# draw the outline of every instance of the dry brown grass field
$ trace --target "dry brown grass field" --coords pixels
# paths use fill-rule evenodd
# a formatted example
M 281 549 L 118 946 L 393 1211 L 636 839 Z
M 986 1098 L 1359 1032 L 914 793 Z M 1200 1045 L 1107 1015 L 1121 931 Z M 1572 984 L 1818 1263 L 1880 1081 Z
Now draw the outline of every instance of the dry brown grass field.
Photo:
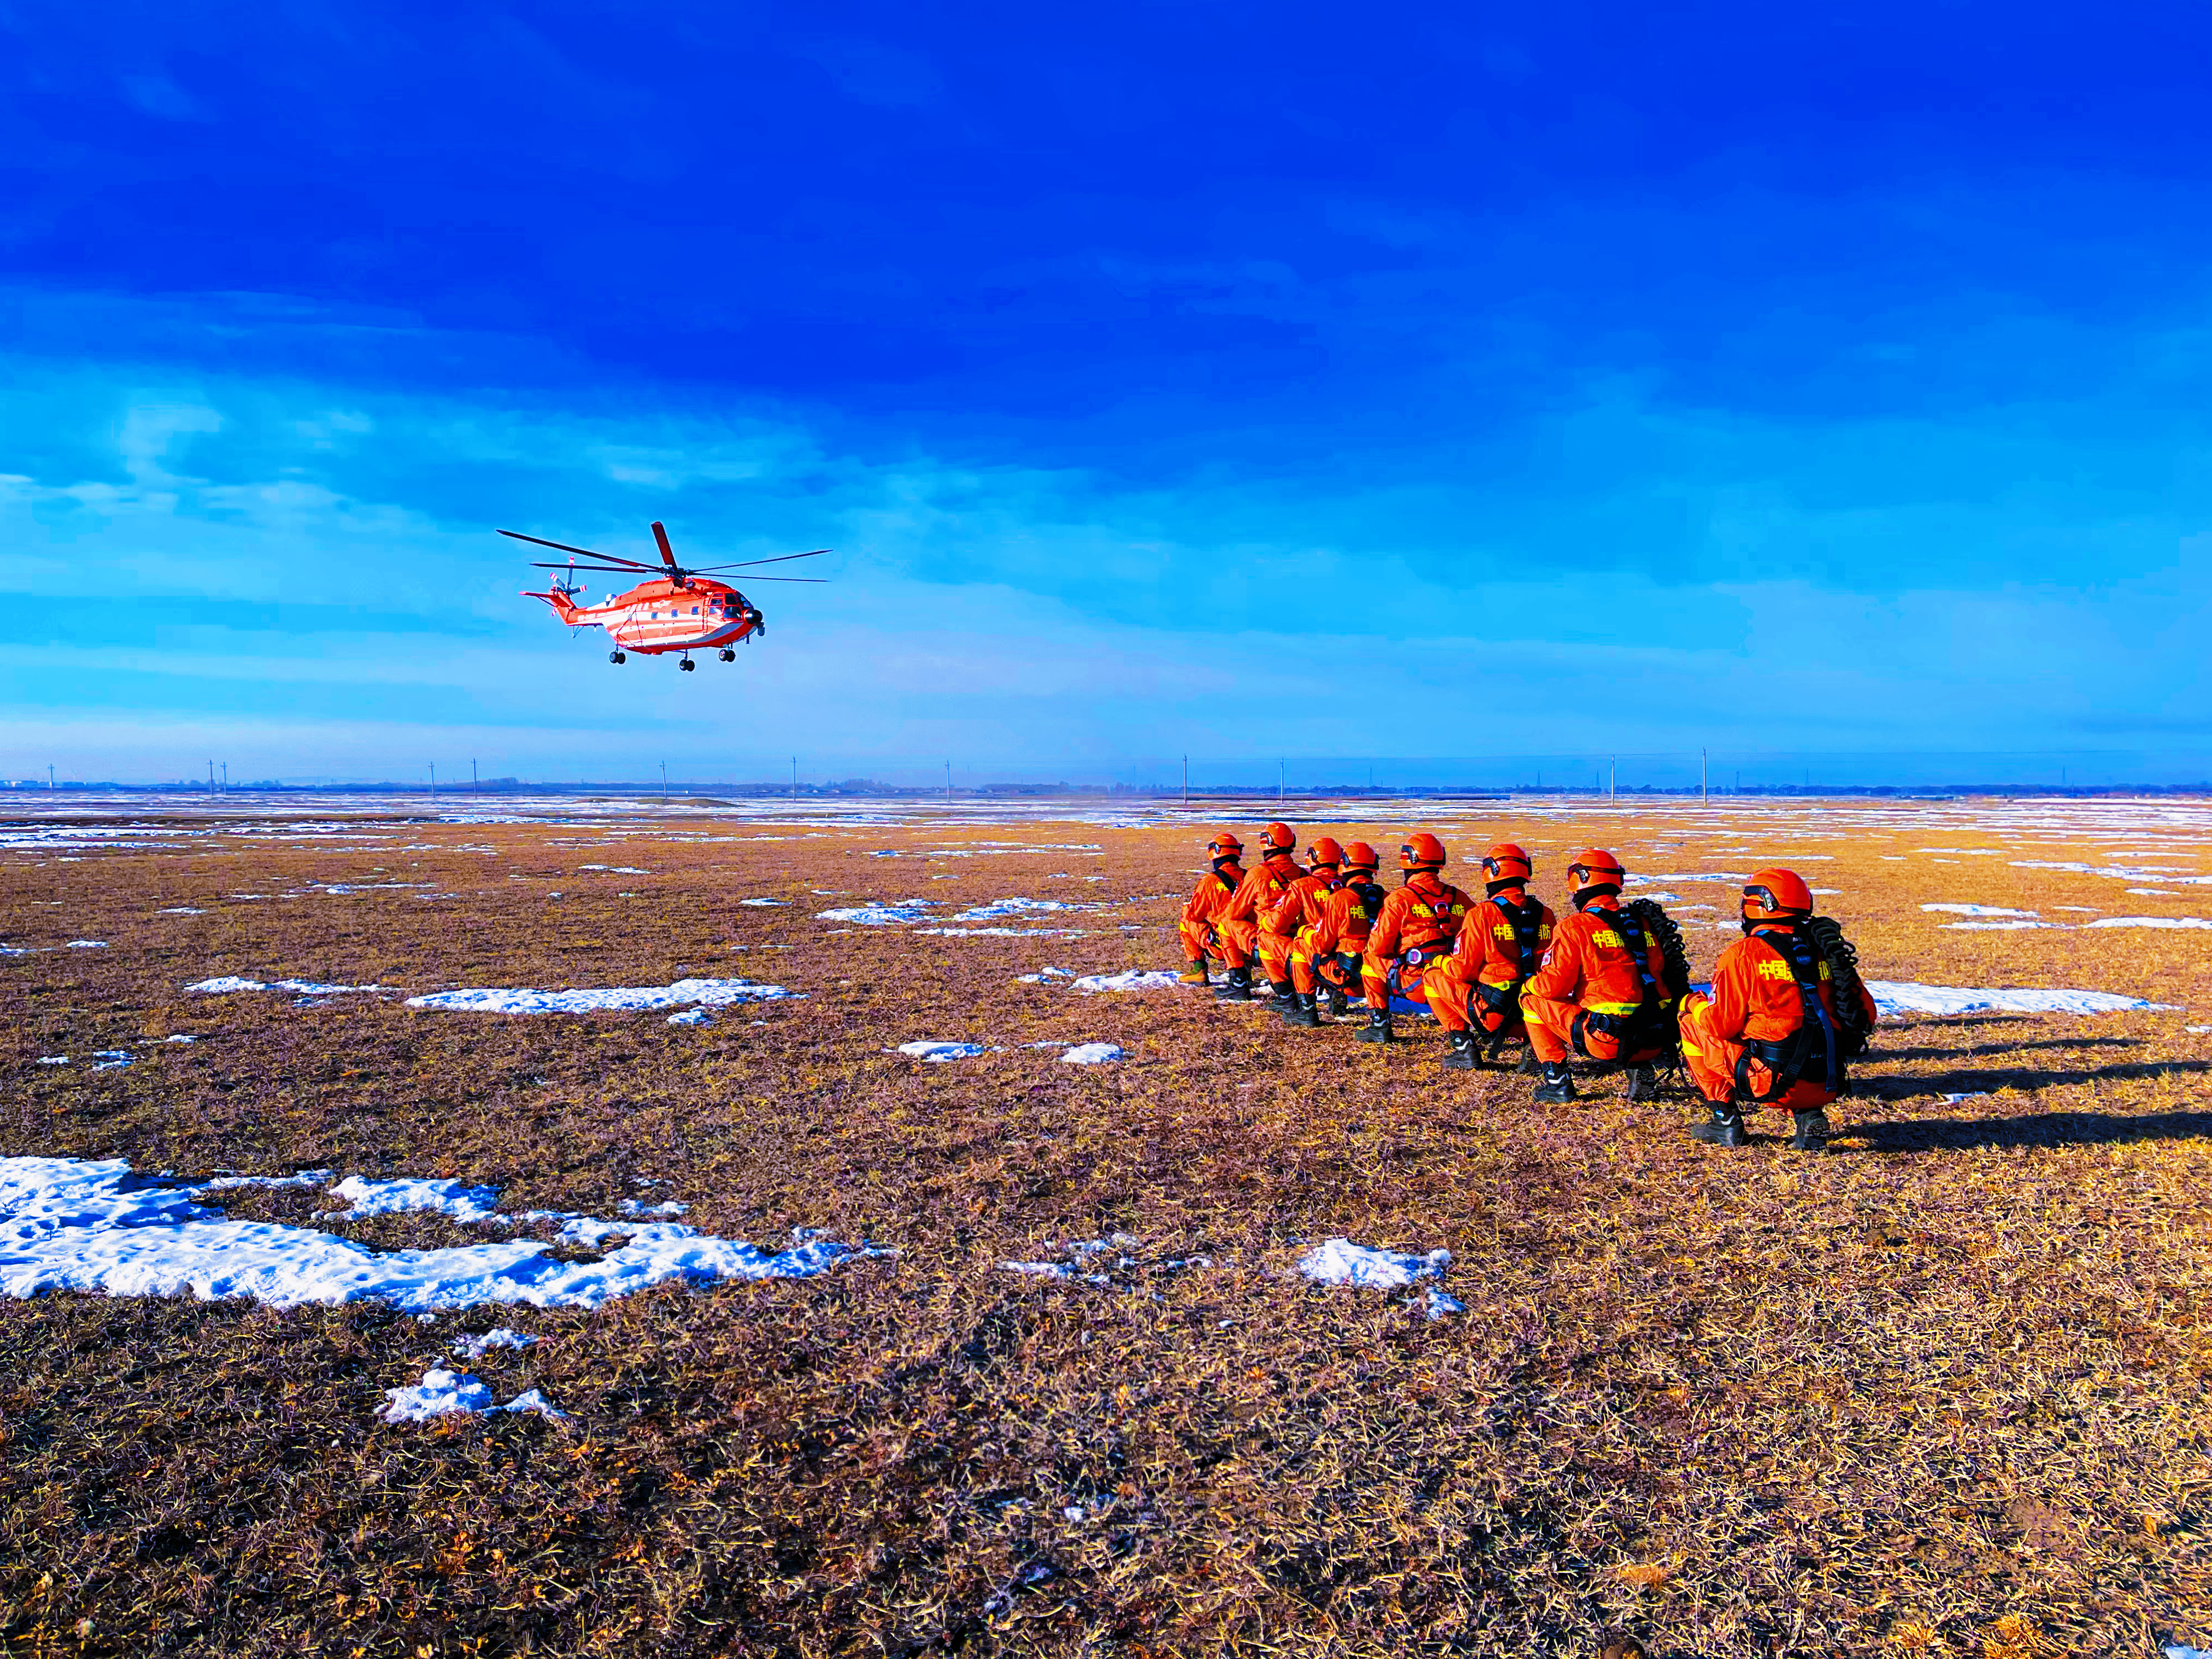
M 1869 979 L 2124 992 L 2180 1011 L 1899 1018 L 1879 1032 L 1827 1157 L 1694 1145 L 1685 1098 L 1630 1108 L 1612 1078 L 1570 1109 L 1533 1108 L 1526 1078 L 1445 1072 L 1433 1026 L 1383 1049 L 1184 991 L 1083 994 L 1019 974 L 1177 966 L 1171 923 L 1212 822 L 897 822 L 573 809 L 502 823 L 360 814 L 289 836 L 277 818 L 149 817 L 112 843 L 15 833 L 0 854 L 1 1155 L 128 1158 L 136 1170 L 452 1176 L 500 1187 L 502 1204 L 613 1214 L 623 1199 L 676 1197 L 701 1231 L 769 1245 L 805 1226 L 894 1250 L 800 1280 L 661 1286 L 585 1311 L 482 1306 L 423 1322 L 385 1308 L 59 1293 L 0 1302 L 0 1644 L 20 1655 L 2155 1655 L 2165 1642 L 2212 1643 L 2211 1204 L 2212 933 L 2129 927 L 1961 931 L 1928 902 L 2009 906 L 2059 922 L 2212 915 L 2212 889 L 2095 870 L 2212 871 L 2212 811 L 2196 806 L 1720 803 L 1620 809 L 1502 803 L 1298 826 L 1385 844 L 1437 827 L 1460 866 L 1495 834 L 1528 843 L 1555 903 L 1565 853 L 1594 841 L 1644 873 L 1710 874 L 1795 862 L 1852 933 Z M 515 1017 L 407 1009 L 398 995 L 194 994 L 181 988 L 218 974 L 403 988 L 634 986 L 739 974 L 804 993 L 683 1028 L 653 1012 Z M 544 1339 L 471 1367 L 500 1396 L 540 1387 L 569 1419 L 492 1414 L 388 1426 L 375 1408 L 467 1333 L 499 1323 Z M 1452 1256 L 1444 1318 L 1406 1293 L 1312 1285 L 1295 1267 L 1306 1248 L 1333 1238 Z M 942 935 L 817 921 L 821 908 L 919 896 L 951 910 L 1018 895 L 1097 907 L 1002 921 L 1081 934 Z M 242 1190 L 227 1212 L 331 1230 L 382 1250 L 479 1242 L 481 1231 L 428 1214 L 311 1224 L 325 1194 Z M 1667 883 L 1701 972 L 1731 938 L 1732 884 Z M 1106 1284 L 1007 1272 L 1119 1233 Z M 1073 1066 L 1033 1042 L 1118 1042 L 1121 1064 Z M 996 1046 L 944 1065 L 888 1051 L 925 1037 Z

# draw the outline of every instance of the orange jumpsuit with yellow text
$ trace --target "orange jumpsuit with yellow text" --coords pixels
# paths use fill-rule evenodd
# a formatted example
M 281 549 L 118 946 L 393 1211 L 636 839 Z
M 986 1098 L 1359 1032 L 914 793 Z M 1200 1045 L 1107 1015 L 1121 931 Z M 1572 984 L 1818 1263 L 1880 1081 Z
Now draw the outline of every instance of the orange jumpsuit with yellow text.
M 1340 884 L 1334 871 L 1316 870 L 1300 877 L 1276 904 L 1261 912 L 1255 951 L 1265 977 L 1270 984 L 1296 983 L 1291 962 L 1300 952 L 1299 937 L 1317 921 L 1327 896 Z
M 1220 947 L 1216 941 L 1216 928 L 1246 874 L 1241 865 L 1231 864 L 1226 870 L 1211 869 L 1200 879 L 1182 909 L 1178 925 L 1186 958 L 1191 963 L 1201 963 L 1210 955 L 1218 955 Z
M 1593 1060 L 1641 1063 L 1665 1053 L 1664 1045 L 1646 1043 L 1623 1053 L 1616 1034 L 1603 1028 L 1637 1014 L 1644 1004 L 1644 971 L 1664 1004 L 1664 953 L 1657 940 L 1646 935 L 1643 973 L 1621 930 L 1622 919 L 1618 896 L 1601 896 L 1558 923 L 1551 946 L 1519 999 L 1529 1042 L 1538 1059 L 1550 1065 L 1565 1061 L 1571 1045 Z
M 1375 921 L 1387 899 L 1386 890 L 1370 878 L 1344 880 L 1324 897 L 1315 921 L 1302 932 L 1290 959 L 1295 989 L 1311 995 L 1320 980 L 1350 995 L 1358 991 L 1361 971 L 1358 958 L 1363 957 Z
M 1516 989 L 1533 972 L 1553 938 L 1556 919 L 1550 908 L 1528 896 L 1524 888 L 1513 887 L 1480 902 L 1462 928 L 1453 951 L 1424 981 L 1428 1004 L 1441 1024 L 1449 1031 L 1478 1029 L 1489 1037 L 1519 1034 L 1522 1024 Z
M 1272 910 L 1302 876 L 1290 851 L 1269 854 L 1244 877 L 1224 911 L 1216 928 L 1224 961 L 1231 969 L 1250 967 L 1256 953 L 1261 910 Z
M 1398 970 L 1397 993 L 1418 1004 L 1423 1000 L 1422 980 L 1447 957 L 1453 941 L 1474 905 L 1469 896 L 1431 871 L 1416 871 L 1404 885 L 1389 893 L 1373 925 L 1364 957 L 1362 975 L 1368 1008 L 1378 1012 L 1389 1011 L 1391 971 Z
M 1769 922 L 1724 951 L 1717 965 L 1711 994 L 1685 997 L 1680 1015 L 1681 1049 L 1686 1065 L 1708 1101 L 1722 1104 L 1734 1097 L 1740 1081 L 1756 1103 L 1796 1111 L 1825 1107 L 1838 1096 L 1827 1087 L 1826 1054 L 1817 1031 L 1798 1079 L 1773 1098 L 1759 1103 L 1755 1097 L 1769 1092 L 1778 1079 L 1773 1066 L 1804 1024 L 1808 1008 L 1790 960 L 1793 928 Z M 1807 963 L 1830 1030 L 1834 1028 L 1835 992 L 1827 963 L 1814 951 L 1807 952 Z M 1863 1019 L 1869 1029 L 1876 1018 L 1875 1004 L 1861 986 Z

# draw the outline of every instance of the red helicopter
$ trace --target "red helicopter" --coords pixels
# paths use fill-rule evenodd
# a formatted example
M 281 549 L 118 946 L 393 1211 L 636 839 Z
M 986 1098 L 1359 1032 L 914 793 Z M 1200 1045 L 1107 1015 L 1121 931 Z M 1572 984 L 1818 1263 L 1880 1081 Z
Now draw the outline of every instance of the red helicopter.
M 651 655 L 681 653 L 680 669 L 694 671 L 690 651 L 718 647 L 721 661 L 734 661 L 734 645 L 765 632 L 763 613 L 732 585 L 702 578 L 710 573 L 822 556 L 827 549 L 701 569 L 678 566 L 664 526 L 656 520 L 651 526 L 663 562 L 659 567 L 505 530 L 501 535 L 598 562 L 579 567 L 574 556 L 563 565 L 536 562 L 538 568 L 568 571 L 569 580 L 551 582 L 550 592 L 523 594 L 544 600 L 568 625 L 606 627 L 616 647 L 608 653 L 611 663 L 622 665 L 629 650 Z M 651 579 L 595 606 L 580 606 L 573 601 L 585 589 L 572 580 L 578 568 L 649 574 Z M 756 580 L 822 581 L 827 579 L 763 577 Z

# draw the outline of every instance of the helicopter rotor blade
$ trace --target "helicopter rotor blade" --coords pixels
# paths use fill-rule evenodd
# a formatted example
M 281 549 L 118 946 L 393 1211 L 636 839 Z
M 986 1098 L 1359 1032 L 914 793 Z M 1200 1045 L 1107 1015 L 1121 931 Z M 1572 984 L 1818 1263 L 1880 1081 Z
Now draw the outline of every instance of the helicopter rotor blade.
M 618 564 L 633 565 L 639 568 L 650 569 L 655 567 L 625 559 L 620 556 L 607 555 L 501 528 L 497 533 L 516 539 L 569 553 Z
M 763 577 L 750 579 L 755 581 L 768 580 L 792 583 L 806 583 L 817 585 L 828 585 L 833 579 L 816 579 Z
M 701 568 L 702 574 L 744 568 L 771 563 L 823 556 L 834 550 L 822 549 L 811 551 L 753 561 L 743 562 L 719 567 Z
M 575 569 L 592 570 L 629 575 L 639 574 L 641 570 L 650 573 L 654 568 L 611 564 L 581 564 L 572 562 L 552 563 L 543 562 L 532 562 L 534 568 L 564 570 Z
M 675 559 L 671 544 L 664 526 L 659 521 L 653 521 L 651 528 L 665 565 L 669 571 L 679 575 L 683 574 Z

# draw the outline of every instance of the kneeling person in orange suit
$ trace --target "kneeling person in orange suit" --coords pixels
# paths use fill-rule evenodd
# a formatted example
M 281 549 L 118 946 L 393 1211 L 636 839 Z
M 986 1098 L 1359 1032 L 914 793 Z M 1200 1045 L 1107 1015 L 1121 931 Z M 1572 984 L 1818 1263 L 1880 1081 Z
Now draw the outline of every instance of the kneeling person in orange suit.
M 1520 1004 L 1531 1047 L 1543 1070 L 1533 1098 L 1537 1103 L 1565 1103 L 1577 1097 L 1567 1061 L 1570 1045 L 1588 1058 L 1628 1067 L 1630 1100 L 1647 1099 L 1657 1088 L 1652 1064 L 1674 1046 L 1674 1007 L 1686 983 L 1670 989 L 1668 980 L 1686 976 L 1669 969 L 1663 945 L 1620 903 L 1625 871 L 1612 853 L 1593 848 L 1579 854 L 1568 868 L 1576 913 L 1559 923 L 1550 949 L 1521 994 Z
M 1212 868 L 1197 884 L 1182 913 L 1178 927 L 1188 965 L 1178 979 L 1182 984 L 1207 985 L 1207 958 L 1220 950 L 1216 937 L 1218 922 L 1247 873 L 1240 862 L 1243 846 L 1233 834 L 1224 831 L 1214 836 L 1206 848 Z
M 1348 1012 L 1350 995 L 1361 990 L 1363 957 L 1375 922 L 1388 898 L 1387 891 L 1373 879 L 1380 860 L 1374 848 L 1357 841 L 1344 848 L 1339 884 L 1322 898 L 1316 919 L 1298 933 L 1289 959 L 1297 1007 L 1285 1019 L 1300 1027 L 1321 1024 L 1317 998 L 1326 985 L 1332 1016 Z
M 1252 1001 L 1252 967 L 1256 956 L 1261 911 L 1277 906 L 1301 875 L 1294 860 L 1295 836 L 1287 825 L 1273 822 L 1264 828 L 1260 839 L 1261 862 L 1246 873 L 1224 912 L 1216 931 L 1228 971 L 1227 982 L 1215 993 L 1218 1000 Z
M 1392 991 L 1419 1006 L 1424 1001 L 1423 980 L 1445 959 L 1474 902 L 1462 890 L 1443 881 L 1440 872 L 1447 860 L 1446 850 L 1437 836 L 1423 831 L 1412 836 L 1401 848 L 1400 865 L 1407 873 L 1404 885 L 1387 896 L 1370 932 L 1362 965 L 1362 979 L 1370 1017 L 1369 1024 L 1356 1035 L 1363 1042 L 1389 1042 L 1395 1039 L 1390 1011 Z
M 1792 1148 L 1824 1151 L 1831 1127 L 1824 1109 L 1847 1090 L 1844 1063 L 1862 1051 L 1877 1018 L 1875 1005 L 1856 975 L 1855 957 L 1833 923 L 1814 916 L 1813 896 L 1801 877 L 1784 868 L 1759 871 L 1742 890 L 1743 939 L 1724 951 L 1716 969 L 1711 995 L 1686 997 L 1680 1014 L 1681 1049 L 1686 1064 L 1710 1104 L 1711 1121 L 1693 1127 L 1692 1137 L 1715 1146 L 1742 1146 L 1747 1139 L 1741 1103 L 1793 1112 Z
M 1274 1005 L 1287 1024 L 1302 1024 L 1292 958 L 1299 951 L 1298 936 L 1317 919 L 1328 895 L 1339 885 L 1343 849 L 1334 839 L 1322 836 L 1309 848 L 1306 871 L 1276 903 L 1260 911 L 1255 951 L 1261 973 L 1273 991 Z
M 1450 1049 L 1441 1063 L 1449 1069 L 1477 1069 L 1486 1040 L 1494 1062 L 1508 1041 L 1526 1036 L 1519 1005 L 1520 992 L 1552 942 L 1555 924 L 1553 911 L 1525 891 L 1534 867 L 1528 854 L 1518 844 L 1499 843 L 1490 848 L 1483 859 L 1487 896 L 1477 905 L 1461 929 L 1452 953 L 1423 980 L 1431 1011 L 1449 1034 Z M 1533 1051 L 1524 1055 L 1522 1070 L 1534 1071 Z

